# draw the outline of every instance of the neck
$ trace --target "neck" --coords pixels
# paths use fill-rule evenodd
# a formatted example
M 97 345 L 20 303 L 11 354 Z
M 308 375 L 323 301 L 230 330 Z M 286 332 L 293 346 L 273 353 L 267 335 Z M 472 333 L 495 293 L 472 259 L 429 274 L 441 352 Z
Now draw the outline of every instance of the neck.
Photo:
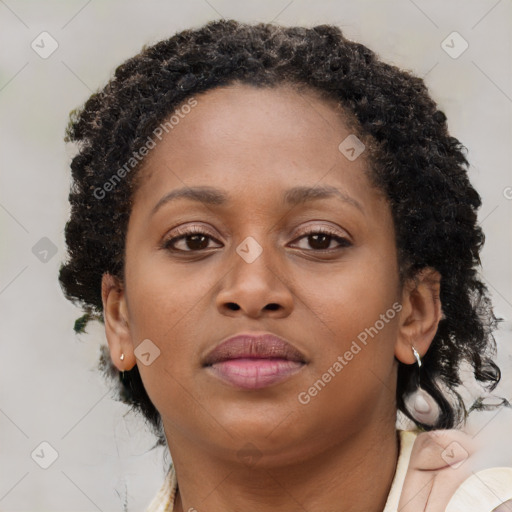
M 394 424 L 387 428 L 368 428 L 360 431 L 314 456 L 286 465 L 264 465 L 259 462 L 249 466 L 208 456 L 189 440 L 172 438 L 172 454 L 179 487 L 174 508 L 175 512 L 207 510 L 211 512 L 232 512 L 240 510 L 284 512 L 298 512 L 319 510 L 334 512 L 358 512 L 362 510 L 370 512 L 381 512 L 385 505 L 395 473 L 399 447 L 398 438 Z

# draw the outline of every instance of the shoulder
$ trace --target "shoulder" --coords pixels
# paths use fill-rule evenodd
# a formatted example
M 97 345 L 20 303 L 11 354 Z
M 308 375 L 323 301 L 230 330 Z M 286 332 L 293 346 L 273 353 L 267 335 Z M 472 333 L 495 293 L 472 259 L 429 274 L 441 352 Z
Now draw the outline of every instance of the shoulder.
M 512 498 L 512 461 L 502 448 L 500 454 L 495 450 L 496 446 L 485 444 L 464 432 L 456 429 L 419 432 L 415 437 L 406 474 L 404 480 L 398 508 L 402 512 L 452 512 L 467 511 L 490 512 Z

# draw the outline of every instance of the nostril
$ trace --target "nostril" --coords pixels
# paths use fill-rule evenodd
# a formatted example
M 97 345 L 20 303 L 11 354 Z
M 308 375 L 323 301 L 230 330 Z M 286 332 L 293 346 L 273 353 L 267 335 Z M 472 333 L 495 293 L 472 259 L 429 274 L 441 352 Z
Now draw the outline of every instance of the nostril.
M 275 303 L 273 303 L 268 305 L 267 304 L 266 309 L 272 310 L 275 310 L 279 308 L 279 305 Z
M 240 306 L 236 305 L 238 304 L 233 303 L 229 303 L 228 302 L 227 307 L 230 309 L 235 311 L 240 309 Z

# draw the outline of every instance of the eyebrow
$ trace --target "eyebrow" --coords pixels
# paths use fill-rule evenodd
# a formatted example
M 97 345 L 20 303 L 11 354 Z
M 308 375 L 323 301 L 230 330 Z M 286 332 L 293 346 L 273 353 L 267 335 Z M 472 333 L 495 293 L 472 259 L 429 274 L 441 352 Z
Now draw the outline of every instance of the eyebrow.
M 164 205 L 170 202 L 183 198 L 199 202 L 206 205 L 222 206 L 230 201 L 229 196 L 223 191 L 214 187 L 204 186 L 197 186 L 195 187 L 185 187 L 171 191 L 162 197 L 153 208 L 150 214 L 152 216 Z M 285 204 L 292 206 L 309 201 L 323 199 L 336 198 L 357 208 L 364 214 L 364 209 L 360 202 L 349 196 L 338 189 L 332 186 L 323 185 L 314 187 L 299 186 L 286 190 L 284 194 L 284 200 Z

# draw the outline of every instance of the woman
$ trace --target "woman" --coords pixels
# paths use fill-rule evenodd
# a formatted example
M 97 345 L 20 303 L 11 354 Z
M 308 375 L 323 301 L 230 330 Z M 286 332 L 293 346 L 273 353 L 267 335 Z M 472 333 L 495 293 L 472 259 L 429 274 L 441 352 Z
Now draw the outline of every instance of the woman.
M 110 353 L 105 367 L 120 378 L 121 397 L 143 413 L 173 457 L 166 482 L 148 510 L 199 511 L 261 510 L 360 511 L 402 510 L 421 490 L 413 462 L 427 453 L 420 430 L 452 429 L 462 423 L 467 412 L 454 387 L 461 382 L 457 371 L 462 360 L 471 363 L 476 378 L 492 390 L 501 379 L 493 359 L 495 318 L 484 286 L 476 274 L 483 235 L 476 221 L 480 197 L 468 181 L 462 145 L 447 133 L 446 118 L 428 94 L 422 80 L 378 60 L 372 50 L 344 38 L 339 28 L 324 25 L 311 28 L 247 25 L 232 20 L 212 22 L 197 30 L 186 30 L 143 51 L 117 68 L 114 78 L 73 115 L 66 138 L 79 144 L 79 152 L 72 162 L 71 217 L 65 228 L 70 259 L 60 268 L 60 282 L 67 297 L 83 306 L 86 314 L 77 327 L 97 316 L 104 322 Z M 397 409 L 416 422 L 417 430 L 396 430 Z M 425 448 L 410 461 L 414 445 Z M 398 500 L 412 491 L 407 503 Z

